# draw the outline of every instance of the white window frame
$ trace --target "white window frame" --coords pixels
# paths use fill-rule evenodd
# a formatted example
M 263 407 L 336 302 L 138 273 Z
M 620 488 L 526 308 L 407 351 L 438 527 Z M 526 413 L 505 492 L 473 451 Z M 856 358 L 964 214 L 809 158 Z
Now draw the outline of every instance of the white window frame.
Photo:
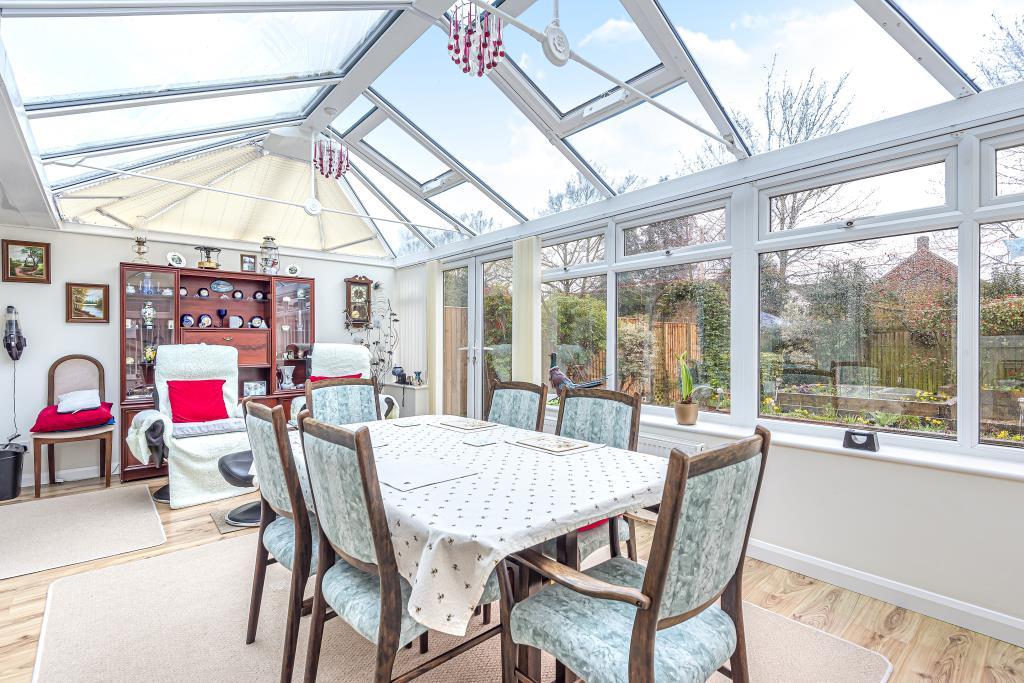
M 732 245 L 730 225 L 729 193 L 699 203 L 688 203 L 684 206 L 667 209 L 660 207 L 656 211 L 630 215 L 616 221 L 617 233 L 615 259 L 617 263 L 636 262 L 646 262 L 656 259 L 660 262 L 678 255 L 718 248 Z M 624 232 L 629 229 L 667 220 L 700 214 L 718 210 L 725 210 L 725 234 L 721 240 L 629 255 L 624 253 L 625 243 Z
M 936 215 L 957 211 L 957 149 L 955 143 L 946 142 L 943 146 L 936 150 L 901 155 L 873 163 L 869 161 L 846 170 L 835 171 L 826 175 L 815 174 L 811 179 L 803 178 L 783 183 L 755 184 L 759 190 L 758 221 L 758 233 L 759 241 L 779 240 L 796 236 L 821 233 L 829 231 L 846 233 L 852 230 L 903 221 L 910 222 L 925 222 Z M 945 201 L 941 204 L 910 210 L 860 217 L 845 221 L 805 226 L 788 230 L 771 231 L 771 200 L 776 197 L 890 174 L 922 167 L 938 163 L 945 164 Z M 884 157 L 891 156 L 893 150 L 888 150 Z M 846 237 L 838 241 L 852 238 Z
M 981 206 L 1003 205 L 1024 202 L 1024 191 L 1001 195 L 997 195 L 997 152 L 1007 149 L 1024 146 L 1024 130 L 1010 133 L 983 138 L 980 143 L 980 167 L 981 175 L 980 180 Z

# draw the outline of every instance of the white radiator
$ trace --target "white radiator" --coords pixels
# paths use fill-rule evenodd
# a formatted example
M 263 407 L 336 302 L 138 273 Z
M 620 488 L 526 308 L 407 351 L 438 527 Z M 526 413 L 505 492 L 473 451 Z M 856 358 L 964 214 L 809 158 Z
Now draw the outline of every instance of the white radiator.
M 668 458 L 673 448 L 678 448 L 691 455 L 701 452 L 704 448 L 704 444 L 699 442 L 670 438 L 652 436 L 641 433 L 638 440 L 638 451 L 662 457 Z M 556 420 L 548 418 L 545 422 L 545 431 L 553 434 L 556 424 Z

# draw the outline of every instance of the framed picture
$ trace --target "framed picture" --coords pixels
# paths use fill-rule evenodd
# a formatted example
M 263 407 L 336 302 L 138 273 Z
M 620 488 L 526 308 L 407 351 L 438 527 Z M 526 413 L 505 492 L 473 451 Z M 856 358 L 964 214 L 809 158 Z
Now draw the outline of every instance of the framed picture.
M 66 283 L 66 322 L 73 323 L 109 323 L 109 284 Z
M 371 314 L 371 296 L 372 280 L 363 276 L 357 276 L 345 279 L 346 286 L 347 316 L 347 322 L 354 327 L 363 327 L 369 323 Z
M 3 264 L 2 281 L 11 282 L 49 284 L 51 280 L 50 267 L 50 243 L 32 242 L 4 239 L 0 248 L 2 252 Z
M 256 396 L 265 396 L 267 393 L 267 381 L 247 381 L 243 383 L 243 397 Z
M 240 256 L 240 270 L 243 272 L 256 272 L 257 268 L 257 260 L 258 258 L 256 254 L 242 253 Z

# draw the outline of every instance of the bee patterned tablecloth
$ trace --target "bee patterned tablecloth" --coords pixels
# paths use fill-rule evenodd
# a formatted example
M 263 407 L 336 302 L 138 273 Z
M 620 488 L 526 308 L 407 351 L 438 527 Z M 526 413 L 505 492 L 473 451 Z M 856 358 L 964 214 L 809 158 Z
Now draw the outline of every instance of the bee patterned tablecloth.
M 601 519 L 660 502 L 668 461 L 658 456 L 605 447 L 567 455 L 555 455 L 510 443 L 537 433 L 502 426 L 469 434 L 437 426 L 443 415 L 398 419 L 416 426 L 397 426 L 393 420 L 365 423 L 371 433 L 378 471 L 402 469 L 400 463 L 416 459 L 444 463 L 444 477 L 458 468 L 475 474 L 402 492 L 382 483 L 381 487 L 400 573 L 412 585 L 409 613 L 427 628 L 463 636 L 490 574 L 502 558 Z M 496 443 L 478 447 L 463 442 L 487 435 Z

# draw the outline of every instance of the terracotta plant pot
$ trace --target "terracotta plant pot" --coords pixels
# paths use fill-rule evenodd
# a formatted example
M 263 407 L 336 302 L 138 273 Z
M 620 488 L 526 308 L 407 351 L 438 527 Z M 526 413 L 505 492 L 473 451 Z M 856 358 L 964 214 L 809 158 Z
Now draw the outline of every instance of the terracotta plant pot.
M 674 408 L 676 420 L 678 425 L 692 425 L 696 424 L 699 410 L 698 404 L 694 403 L 675 403 Z

